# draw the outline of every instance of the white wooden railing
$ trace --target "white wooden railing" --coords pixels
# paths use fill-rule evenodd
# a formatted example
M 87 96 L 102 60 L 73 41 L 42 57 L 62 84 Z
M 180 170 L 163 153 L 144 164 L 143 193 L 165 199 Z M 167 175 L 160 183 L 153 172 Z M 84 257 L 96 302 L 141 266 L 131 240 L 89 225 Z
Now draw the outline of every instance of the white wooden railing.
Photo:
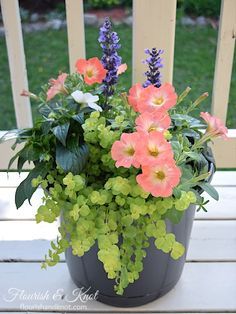
M 175 22 L 176 12 L 176 0 L 133 0 L 133 82 L 142 81 L 143 77 L 144 68 L 140 60 L 144 59 L 143 52 L 146 47 L 151 47 L 155 46 L 165 50 L 163 74 L 163 81 L 172 82 L 174 53 Z M 28 98 L 20 96 L 21 91 L 28 88 L 27 72 L 25 62 L 23 39 L 20 18 L 18 0 L 0 0 L 5 30 L 11 80 L 17 127 L 30 127 L 32 124 L 32 116 L 30 108 L 30 103 Z M 236 0 L 222 0 L 220 21 L 213 88 L 212 107 L 212 112 L 226 122 L 232 68 L 236 33 Z M 83 0 L 66 0 L 66 7 L 70 71 L 74 71 L 74 65 L 76 59 L 85 57 L 85 46 L 83 12 Z M 218 168 L 236 168 L 236 130 L 232 128 L 229 132 L 229 140 L 225 141 L 221 139 L 217 139 L 213 147 Z M 9 159 L 12 154 L 11 148 L 12 143 L 8 142 L 0 146 L 0 169 L 6 169 Z M 0 131 L 1 135 L 5 131 Z

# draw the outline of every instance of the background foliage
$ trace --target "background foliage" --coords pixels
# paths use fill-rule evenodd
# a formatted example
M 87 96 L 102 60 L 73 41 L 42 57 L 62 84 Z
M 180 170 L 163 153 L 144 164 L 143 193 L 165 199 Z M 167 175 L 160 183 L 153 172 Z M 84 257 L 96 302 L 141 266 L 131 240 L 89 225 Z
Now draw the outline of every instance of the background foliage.
M 221 0 L 177 0 L 177 4 L 179 9 L 183 10 L 184 13 L 196 16 L 201 16 L 201 15 L 205 16 L 216 17 L 219 15 L 220 9 Z M 25 9 L 35 12 L 46 12 L 53 9 L 59 11 L 63 10 L 64 4 L 64 0 L 43 0 L 45 1 L 37 0 L 32 1 L 28 0 L 20 0 L 20 5 Z M 132 0 L 84 0 L 84 5 L 85 9 L 110 9 L 119 6 L 131 8 L 132 6 Z
M 193 99 L 203 92 L 208 91 L 211 96 L 204 102 L 204 106 L 200 109 L 210 110 L 212 85 L 213 81 L 215 57 L 217 41 L 217 30 L 210 27 L 185 27 L 177 24 L 176 32 L 175 45 L 174 84 L 179 94 L 189 84 L 192 88 L 190 96 Z M 50 31 L 27 34 L 24 35 L 26 56 L 29 80 L 29 86 L 31 91 L 39 93 L 41 84 L 47 82 L 50 77 L 56 77 L 59 71 L 69 71 L 68 63 L 67 38 L 66 30 L 55 31 L 51 30 Z M 15 121 L 13 103 L 11 93 L 7 56 L 4 37 L 0 37 L 0 101 L 1 111 L 0 116 L 5 118 L 0 118 L 0 129 L 10 129 L 16 126 Z M 115 27 L 120 34 L 122 47 L 121 52 L 123 59 L 128 65 L 128 70 L 125 75 L 121 76 L 120 81 L 126 89 L 130 87 L 131 83 L 132 29 L 125 25 Z M 231 86 L 227 124 L 230 127 L 236 127 L 236 117 L 234 113 L 236 109 L 236 89 L 235 60 L 234 62 Z M 97 42 L 97 28 L 90 27 L 86 27 L 86 42 L 87 56 L 91 57 L 95 55 L 101 56 L 101 51 Z M 32 103 L 33 112 L 36 113 L 35 104 Z

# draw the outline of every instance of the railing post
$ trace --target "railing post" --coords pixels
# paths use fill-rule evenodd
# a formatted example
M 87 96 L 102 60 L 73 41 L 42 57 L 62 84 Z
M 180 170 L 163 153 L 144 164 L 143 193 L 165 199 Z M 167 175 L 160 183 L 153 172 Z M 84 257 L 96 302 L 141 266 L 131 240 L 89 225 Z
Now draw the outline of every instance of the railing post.
M 20 17 L 18 0 L 1 0 L 1 7 L 5 32 L 7 48 L 9 64 L 11 81 L 13 98 L 14 103 L 17 126 L 18 128 L 31 127 L 32 125 L 32 117 L 29 98 L 20 96 L 23 89 L 28 90 L 28 84 L 26 67 L 24 50 L 23 39 Z
M 146 48 L 155 48 L 164 50 L 163 58 L 164 66 L 162 70 L 162 82 L 172 82 L 173 71 L 174 53 L 175 26 L 176 12 L 176 0 L 133 0 L 133 83 L 138 82 L 144 82 L 143 72 L 145 71 L 145 67 L 142 63 L 142 61 L 145 57 L 144 50 Z
M 85 43 L 84 24 L 83 1 L 84 0 L 66 0 L 66 9 L 67 21 L 68 43 L 69 55 L 70 71 L 72 74 L 75 70 L 75 64 L 77 59 L 80 58 L 85 58 Z
M 213 88 L 212 103 L 212 110 L 213 114 L 219 117 L 224 122 L 226 122 L 229 95 L 231 80 L 231 76 L 233 63 L 235 42 L 236 32 L 236 0 L 222 0 L 219 31 L 218 35 L 218 39 L 216 59 L 214 78 Z

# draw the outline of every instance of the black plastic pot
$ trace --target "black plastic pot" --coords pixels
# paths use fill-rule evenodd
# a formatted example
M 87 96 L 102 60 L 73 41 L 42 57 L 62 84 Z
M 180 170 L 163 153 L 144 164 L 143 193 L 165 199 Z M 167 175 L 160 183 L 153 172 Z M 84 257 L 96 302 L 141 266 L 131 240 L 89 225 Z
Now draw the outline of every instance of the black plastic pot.
M 195 213 L 196 205 L 190 205 L 183 215 L 180 223 L 174 224 L 167 220 L 166 223 L 167 227 L 167 231 L 175 234 L 177 241 L 181 242 L 186 248 L 184 256 L 177 260 L 173 260 L 170 256 L 157 249 L 154 244 L 153 240 L 150 240 L 150 245 L 147 249 L 147 254 L 144 260 L 144 267 L 139 279 L 125 289 L 124 295 L 120 296 L 115 293 L 113 288 L 115 281 L 107 278 L 107 275 L 103 268 L 103 264 L 98 260 L 97 256 L 98 248 L 96 244 L 82 257 L 74 256 L 70 247 L 66 252 L 66 260 L 71 277 L 75 284 L 79 287 L 84 287 L 85 290 L 89 289 L 89 293 L 95 293 L 98 289 L 98 301 L 114 306 L 125 307 L 129 307 L 143 305 L 156 299 L 170 291 L 177 283 L 182 273 L 186 258 L 187 251 Z M 215 165 L 211 164 L 211 174 L 213 175 Z

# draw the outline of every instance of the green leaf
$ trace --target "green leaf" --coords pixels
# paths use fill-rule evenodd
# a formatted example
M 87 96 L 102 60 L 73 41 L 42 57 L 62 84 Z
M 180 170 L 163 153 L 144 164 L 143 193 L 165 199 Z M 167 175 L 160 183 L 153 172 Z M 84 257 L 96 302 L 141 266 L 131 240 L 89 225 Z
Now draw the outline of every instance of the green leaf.
M 122 225 L 126 226 L 130 226 L 132 224 L 133 220 L 132 216 L 130 215 L 125 215 L 127 216 L 123 216 L 121 219 L 121 221 Z
M 40 175 L 43 179 L 47 175 L 47 171 L 48 172 L 43 163 L 40 163 L 36 165 L 35 168 L 31 170 L 29 174 L 26 178 L 27 179 L 23 180 L 17 188 L 15 195 L 15 202 L 17 209 L 23 204 L 27 198 L 30 203 L 30 200 L 33 194 L 36 190 L 38 188 L 32 187 L 32 179 L 36 178 Z
M 184 164 L 184 166 L 180 166 L 182 175 L 181 178 L 181 183 L 183 183 L 189 180 L 191 180 L 191 179 L 193 176 L 193 171 L 191 167 L 191 166 Z
M 181 196 L 181 190 L 177 187 L 176 186 L 173 190 L 173 193 L 176 198 L 180 198 Z
M 179 211 L 174 208 L 170 209 L 169 209 L 164 216 L 165 218 L 169 219 L 172 223 L 177 224 L 180 222 L 184 212 L 183 211 Z
M 37 146 L 37 148 L 32 145 L 26 144 L 24 148 L 21 150 L 20 155 L 23 159 L 30 161 L 35 161 L 39 159 L 42 152 Z
M 52 121 L 46 121 L 44 122 L 43 122 L 41 126 L 42 132 L 43 134 L 47 135 L 51 129 L 52 125 Z
M 186 136 L 189 137 L 199 139 L 200 137 L 199 133 L 191 129 L 184 129 L 180 131 L 182 132 L 181 133 Z
M 21 173 L 23 166 L 27 160 L 28 159 L 26 159 L 22 156 L 20 155 L 17 162 L 17 167 L 18 173 Z
M 11 167 L 14 162 L 19 156 L 20 152 L 19 152 L 13 156 L 10 160 L 8 166 L 8 171 L 9 171 Z
M 137 230 L 136 227 L 131 225 L 131 226 L 125 228 L 125 230 L 123 234 L 124 236 L 124 238 L 135 238 L 137 234 Z
M 162 250 L 163 252 L 168 253 L 170 252 L 172 248 L 175 241 L 175 237 L 174 234 L 170 234 L 172 233 L 168 234 L 163 237 L 157 238 L 154 243 L 157 248 Z
M 73 114 L 72 119 L 78 122 L 82 125 L 84 122 L 84 117 L 83 113 L 79 113 L 81 114 L 74 115 Z
M 198 156 L 199 156 L 199 160 L 195 160 L 198 162 L 195 163 L 199 174 L 204 173 L 206 173 L 208 171 L 209 167 L 209 163 L 205 157 L 202 153 L 199 153 Z
M 18 138 L 19 134 L 23 131 L 22 130 L 16 129 L 9 131 L 4 134 L 0 139 L 0 144 L 6 141 L 11 140 Z
M 171 116 L 172 120 L 174 120 L 175 124 L 175 125 L 179 126 L 187 122 L 190 127 L 194 128 L 205 127 L 205 125 L 201 123 L 201 121 L 197 119 L 192 117 L 192 116 L 180 114 L 175 114 Z
M 68 150 L 68 149 L 61 145 L 56 146 L 56 161 L 59 166 L 66 172 L 72 172 L 73 174 L 77 174 L 81 172 L 83 169 L 87 161 L 88 155 L 88 146 L 85 144 L 81 145 L 83 146 L 77 147 L 72 151 Z
M 201 161 L 201 158 L 199 154 L 195 152 L 185 152 L 184 154 L 192 159 L 192 160 Z
M 171 143 L 175 158 L 176 159 L 178 159 L 182 152 L 182 148 L 179 142 L 177 141 L 172 141 Z
M 57 126 L 52 129 L 53 134 L 55 135 L 57 139 L 61 142 L 63 146 L 66 146 L 66 139 L 67 137 L 70 124 L 69 123 L 65 123 L 67 124 L 59 125 Z
M 175 260 L 179 259 L 183 254 L 184 254 L 185 250 L 184 246 L 180 243 L 179 242 L 175 242 L 173 245 L 173 247 L 171 253 L 171 257 Z
M 13 129 L 15 130 L 11 130 L 5 133 L 0 139 L 0 144 L 6 141 L 20 138 L 21 136 L 28 139 L 29 135 L 28 133 L 32 131 L 29 129 Z
M 216 189 L 208 183 L 199 183 L 201 184 L 197 184 L 206 192 L 214 199 L 218 201 L 219 199 L 219 195 Z

